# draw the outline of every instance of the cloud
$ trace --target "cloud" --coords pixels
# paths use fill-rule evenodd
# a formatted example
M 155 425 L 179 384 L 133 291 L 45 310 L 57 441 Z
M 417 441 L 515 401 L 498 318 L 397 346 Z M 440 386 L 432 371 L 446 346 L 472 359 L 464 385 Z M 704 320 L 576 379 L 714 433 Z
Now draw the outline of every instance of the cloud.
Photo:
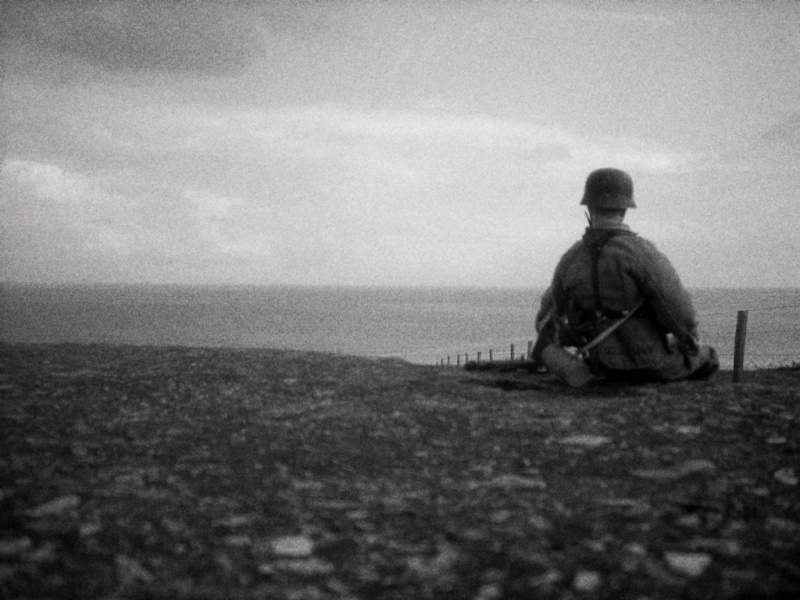
M 365 110 L 331 104 L 270 110 L 185 104 L 136 103 L 122 119 L 116 119 L 101 95 L 84 128 L 75 127 L 77 143 L 94 152 L 90 161 L 64 167 L 55 160 L 8 159 L 2 176 L 15 191 L 9 221 L 21 231 L 42 227 L 69 239 L 75 263 L 106 264 L 93 269 L 98 277 L 191 278 L 213 281 L 234 277 L 247 281 L 410 283 L 421 280 L 468 284 L 482 269 L 494 285 L 516 272 L 516 280 L 527 280 L 532 270 L 546 281 L 552 263 L 577 232 L 564 222 L 565 198 L 576 198 L 588 169 L 609 164 L 656 174 L 692 167 L 697 157 L 634 140 L 594 139 L 540 121 L 436 110 L 420 111 Z M 536 246 L 536 265 L 517 260 L 518 252 Z M 19 235 L 14 243 L 27 247 Z
M 78 201 L 84 198 L 89 188 L 87 179 L 80 175 L 67 173 L 57 165 L 43 164 L 32 161 L 11 159 L 4 161 L 1 172 L 4 182 L 13 185 L 29 190 L 34 194 L 61 203 Z
M 5 276 L 18 279 L 36 279 L 38 274 L 46 273 L 45 278 L 60 280 L 164 280 L 224 277 L 226 272 L 241 272 L 243 262 L 267 258 L 270 248 L 267 236 L 249 227 L 247 217 L 236 213 L 242 205 L 241 199 L 209 196 L 206 192 L 116 181 L 64 169 L 56 165 L 20 160 L 5 160 L 2 168 Z
M 153 71 L 211 73 L 235 72 L 241 70 L 260 50 L 259 32 L 247 9 L 231 10 L 227 4 L 212 2 L 132 2 L 122 1 L 66 2 L 50 3 L 13 0 L 5 5 L 3 34 L 46 56 L 67 55 L 80 62 L 113 72 Z
M 177 109 L 171 114 L 161 114 L 162 123 L 152 126 L 161 128 L 175 126 L 184 129 L 168 137 L 177 145 L 189 130 L 196 148 L 226 152 L 244 148 L 261 156 L 292 153 L 322 160 L 345 160 L 349 157 L 372 161 L 390 157 L 398 164 L 420 158 L 437 162 L 488 160 L 494 162 L 509 161 L 515 168 L 525 161 L 533 168 L 544 167 L 549 163 L 557 164 L 572 176 L 591 167 L 612 164 L 643 173 L 679 173 L 707 167 L 710 155 L 671 149 L 658 144 L 635 139 L 585 136 L 557 125 L 546 125 L 535 119 L 514 119 L 481 114 L 462 114 L 434 111 L 364 110 L 335 105 L 316 105 L 274 110 L 214 110 L 213 114 Z

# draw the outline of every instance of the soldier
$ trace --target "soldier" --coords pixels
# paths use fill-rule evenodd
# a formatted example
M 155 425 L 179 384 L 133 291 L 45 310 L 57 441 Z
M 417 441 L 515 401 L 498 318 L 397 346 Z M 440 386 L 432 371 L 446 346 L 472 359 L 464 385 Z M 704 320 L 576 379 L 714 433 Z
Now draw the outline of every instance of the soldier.
M 593 375 L 619 381 L 640 382 L 708 378 L 718 370 L 719 364 L 715 350 L 698 342 L 696 315 L 690 298 L 669 260 L 650 242 L 638 236 L 623 222 L 628 208 L 635 208 L 632 178 L 619 169 L 605 168 L 593 172 L 587 177 L 582 204 L 588 208 L 589 225 L 581 241 L 574 244 L 558 262 L 549 292 L 544 299 L 538 315 L 553 314 L 554 323 L 536 323 L 542 341 L 537 340 L 537 359 L 541 358 L 541 349 L 548 340 L 567 347 L 582 347 L 597 339 L 603 339 L 586 353 L 588 365 Z M 615 326 L 609 336 L 597 338 Z

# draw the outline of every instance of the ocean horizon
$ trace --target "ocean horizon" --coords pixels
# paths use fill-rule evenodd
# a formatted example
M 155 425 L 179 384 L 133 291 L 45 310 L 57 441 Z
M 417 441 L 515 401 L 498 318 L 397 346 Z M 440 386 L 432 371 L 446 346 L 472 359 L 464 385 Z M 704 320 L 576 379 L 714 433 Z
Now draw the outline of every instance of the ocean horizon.
M 62 343 L 199 347 L 268 348 L 302 351 L 318 351 L 369 357 L 396 357 L 417 364 L 435 364 L 449 357 L 451 364 L 480 352 L 486 360 L 491 350 L 495 359 L 509 358 L 512 343 L 517 354 L 526 352 L 528 342 L 536 339 L 534 320 L 543 288 L 326 286 L 274 285 L 78 284 L 34 284 L 4 283 L 0 285 L 0 341 L 7 343 L 48 344 Z M 698 315 L 702 341 L 716 347 L 724 369 L 732 366 L 737 311 L 748 310 L 745 364 L 748 368 L 787 365 L 800 361 L 800 288 L 691 288 L 690 292 Z

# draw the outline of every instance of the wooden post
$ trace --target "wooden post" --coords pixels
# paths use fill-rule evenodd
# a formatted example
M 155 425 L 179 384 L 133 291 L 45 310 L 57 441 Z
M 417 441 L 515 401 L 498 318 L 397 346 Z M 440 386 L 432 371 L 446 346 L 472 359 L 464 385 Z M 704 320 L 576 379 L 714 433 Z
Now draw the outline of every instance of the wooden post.
M 477 356 L 476 361 L 479 365 L 481 361 L 481 352 L 477 352 Z
M 449 366 L 451 363 L 451 358 L 449 354 L 447 357 L 447 365 Z
M 457 363 L 456 361 L 457 366 L 460 366 L 460 354 L 457 354 Z
M 489 362 L 493 362 L 493 351 L 491 348 L 489 351 Z
M 515 355 L 515 349 L 514 344 L 511 344 L 510 349 L 510 358 L 513 362 Z
M 529 358 L 530 358 L 532 352 L 533 346 L 533 342 L 529 340 L 527 343 L 527 353 L 526 357 Z
M 748 315 L 748 311 L 737 311 L 737 321 L 735 337 L 733 376 L 733 382 L 736 383 L 740 382 L 743 369 L 745 348 L 746 334 Z
M 468 355 L 469 357 L 469 355 L 465 353 L 465 366 L 469 361 Z

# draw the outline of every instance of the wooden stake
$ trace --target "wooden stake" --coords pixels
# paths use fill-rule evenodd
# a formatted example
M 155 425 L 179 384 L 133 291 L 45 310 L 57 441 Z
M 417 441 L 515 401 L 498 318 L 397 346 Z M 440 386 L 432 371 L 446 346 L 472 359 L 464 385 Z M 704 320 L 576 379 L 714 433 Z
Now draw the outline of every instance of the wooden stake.
M 527 344 L 527 358 L 530 358 L 531 356 L 532 351 L 533 347 L 533 342 L 529 340 Z
M 481 361 L 481 352 L 477 352 L 477 357 L 476 361 L 479 365 Z
M 491 348 L 489 351 L 489 361 L 492 362 L 493 362 L 493 351 Z
M 733 382 L 736 383 L 740 382 L 743 369 L 745 349 L 746 334 L 748 315 L 748 311 L 737 311 L 737 321 L 735 337 L 734 359 L 733 376 Z
M 515 349 L 514 344 L 511 344 L 510 349 L 510 358 L 513 362 L 515 355 Z

